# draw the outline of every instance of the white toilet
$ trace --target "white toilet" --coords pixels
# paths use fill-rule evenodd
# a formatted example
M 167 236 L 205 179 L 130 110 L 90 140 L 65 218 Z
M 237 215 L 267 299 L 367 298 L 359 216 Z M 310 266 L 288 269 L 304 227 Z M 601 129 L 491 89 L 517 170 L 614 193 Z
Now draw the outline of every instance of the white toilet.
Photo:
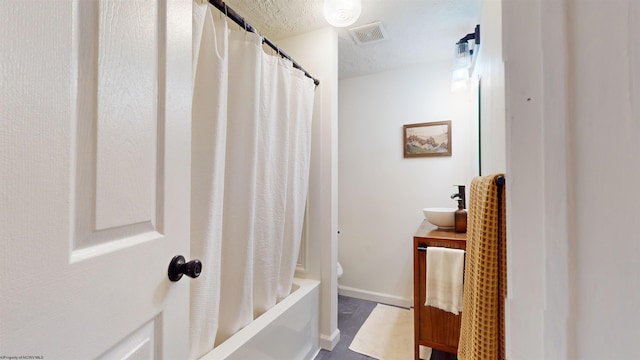
M 340 279 L 343 274 L 343 269 L 340 263 L 338 261 L 337 263 L 337 276 L 338 280 Z

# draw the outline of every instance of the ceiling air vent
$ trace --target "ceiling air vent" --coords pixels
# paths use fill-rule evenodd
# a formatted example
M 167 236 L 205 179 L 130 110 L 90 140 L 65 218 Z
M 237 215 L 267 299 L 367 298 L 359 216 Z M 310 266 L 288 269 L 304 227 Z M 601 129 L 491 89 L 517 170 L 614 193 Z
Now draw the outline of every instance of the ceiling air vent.
M 361 45 L 376 43 L 385 40 L 387 36 L 383 26 L 381 22 L 377 22 L 369 24 L 349 29 L 349 33 L 350 33 L 353 39 L 356 44 Z

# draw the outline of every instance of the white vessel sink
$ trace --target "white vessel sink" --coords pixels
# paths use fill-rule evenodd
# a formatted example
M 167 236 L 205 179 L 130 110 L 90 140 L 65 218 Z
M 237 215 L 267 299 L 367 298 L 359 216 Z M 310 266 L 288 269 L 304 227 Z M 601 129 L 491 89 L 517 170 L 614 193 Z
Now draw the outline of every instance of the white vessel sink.
M 454 229 L 454 215 L 457 208 L 424 208 L 423 211 L 424 217 L 432 224 L 436 226 L 440 229 Z

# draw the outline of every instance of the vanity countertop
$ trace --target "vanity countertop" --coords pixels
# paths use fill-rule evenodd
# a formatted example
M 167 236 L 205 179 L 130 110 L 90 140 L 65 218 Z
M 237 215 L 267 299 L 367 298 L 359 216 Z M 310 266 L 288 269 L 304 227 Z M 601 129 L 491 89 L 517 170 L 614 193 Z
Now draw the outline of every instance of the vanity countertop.
M 457 233 L 453 230 L 438 230 L 437 227 L 430 223 L 425 219 L 421 224 L 414 236 L 414 238 L 422 238 L 439 239 L 455 241 L 467 241 L 467 233 Z

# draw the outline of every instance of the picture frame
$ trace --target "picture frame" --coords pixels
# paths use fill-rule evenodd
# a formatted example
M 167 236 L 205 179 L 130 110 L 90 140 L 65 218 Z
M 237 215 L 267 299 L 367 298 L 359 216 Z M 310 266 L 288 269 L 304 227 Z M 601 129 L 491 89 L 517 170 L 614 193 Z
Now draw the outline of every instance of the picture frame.
M 404 158 L 424 157 L 451 156 L 452 152 L 451 131 L 451 119 L 444 121 L 440 121 L 423 123 L 409 124 L 403 126 L 403 138 Z

